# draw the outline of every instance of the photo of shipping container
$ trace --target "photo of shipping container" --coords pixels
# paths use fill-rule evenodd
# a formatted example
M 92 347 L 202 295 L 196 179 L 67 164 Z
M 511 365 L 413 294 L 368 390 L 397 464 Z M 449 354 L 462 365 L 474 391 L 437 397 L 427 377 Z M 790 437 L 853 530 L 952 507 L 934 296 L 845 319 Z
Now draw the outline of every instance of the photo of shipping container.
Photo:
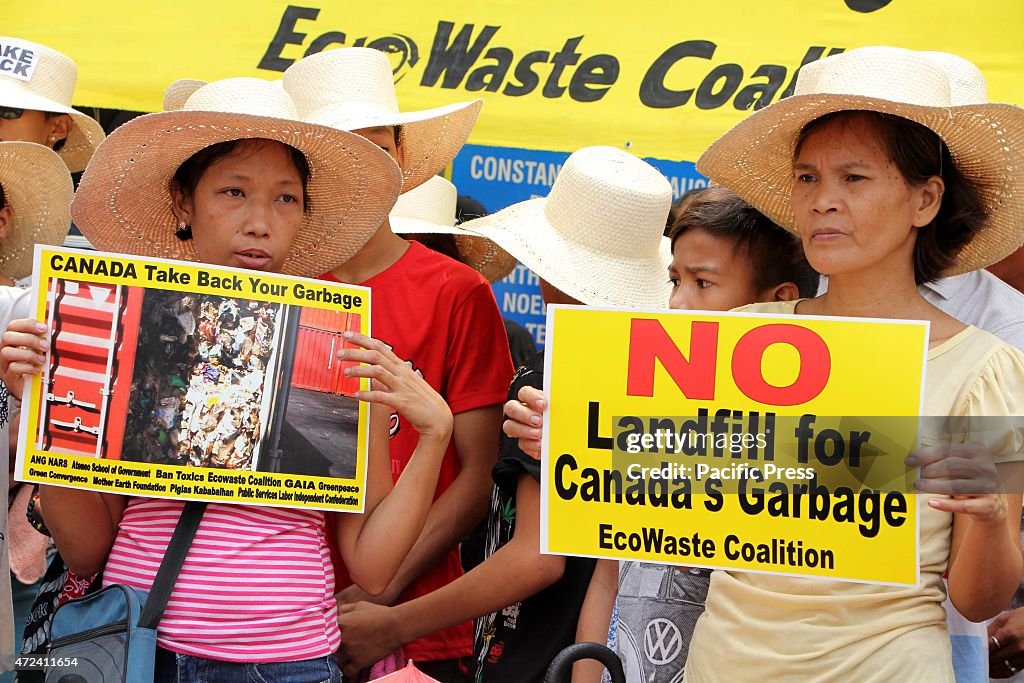
M 36 448 L 51 452 L 120 459 L 124 422 L 110 417 L 126 414 L 143 290 L 131 287 L 64 280 L 53 278 L 48 282 L 46 321 L 52 331 L 47 360 L 43 369 L 44 400 L 37 432 Z
M 341 337 L 345 331 L 360 331 L 360 315 L 334 310 L 303 308 L 298 316 L 290 316 L 282 365 L 291 370 L 282 372 L 281 385 L 275 394 L 277 403 L 284 406 L 283 410 L 273 407 L 275 418 L 267 449 L 258 469 L 264 471 L 323 476 L 351 479 L 355 477 L 358 418 L 358 401 L 351 396 L 359 389 L 359 379 L 345 376 L 344 369 L 353 363 L 339 361 L 335 356 L 342 348 L 356 348 Z

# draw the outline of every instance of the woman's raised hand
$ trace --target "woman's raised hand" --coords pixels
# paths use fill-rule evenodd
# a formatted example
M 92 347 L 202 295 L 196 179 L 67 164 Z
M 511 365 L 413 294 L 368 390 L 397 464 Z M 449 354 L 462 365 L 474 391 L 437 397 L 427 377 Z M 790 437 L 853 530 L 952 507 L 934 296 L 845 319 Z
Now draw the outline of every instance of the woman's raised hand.
M 359 400 L 386 405 L 395 410 L 411 424 L 421 436 L 435 436 L 446 439 L 450 436 L 453 423 L 452 413 L 444 400 L 410 364 L 398 358 L 387 345 L 380 341 L 355 332 L 344 332 L 343 337 L 350 342 L 362 348 L 344 349 L 337 353 L 337 358 L 344 361 L 352 361 L 365 364 L 346 368 L 345 373 L 349 377 L 371 378 L 370 389 L 357 391 L 354 396 Z

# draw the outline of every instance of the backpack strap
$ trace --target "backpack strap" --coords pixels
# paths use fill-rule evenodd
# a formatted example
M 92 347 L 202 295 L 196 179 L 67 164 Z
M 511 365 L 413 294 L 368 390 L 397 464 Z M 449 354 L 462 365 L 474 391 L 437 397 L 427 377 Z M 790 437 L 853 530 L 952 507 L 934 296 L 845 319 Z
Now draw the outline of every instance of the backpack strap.
M 179 574 L 192 541 L 195 536 L 207 503 L 199 500 L 186 502 L 155 577 L 139 619 L 138 627 L 155 630 L 164 612 L 175 582 Z

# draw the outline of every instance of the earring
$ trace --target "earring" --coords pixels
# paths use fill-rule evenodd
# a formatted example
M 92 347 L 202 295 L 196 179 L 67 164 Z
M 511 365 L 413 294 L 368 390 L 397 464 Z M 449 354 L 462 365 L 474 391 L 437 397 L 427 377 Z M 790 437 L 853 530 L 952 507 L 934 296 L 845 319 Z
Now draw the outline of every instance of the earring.
M 178 229 L 179 231 L 183 231 L 188 227 L 185 221 L 179 221 L 178 225 Z

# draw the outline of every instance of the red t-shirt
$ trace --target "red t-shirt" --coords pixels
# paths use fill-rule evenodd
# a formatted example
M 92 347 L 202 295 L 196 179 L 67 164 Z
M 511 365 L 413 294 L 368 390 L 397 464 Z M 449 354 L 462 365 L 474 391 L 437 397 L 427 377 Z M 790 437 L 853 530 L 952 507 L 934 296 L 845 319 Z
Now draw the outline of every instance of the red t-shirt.
M 489 283 L 475 270 L 413 241 L 397 263 L 361 284 L 372 288 L 371 335 L 390 345 L 397 356 L 407 361 L 444 397 L 454 414 L 504 402 L 513 371 L 503 322 Z M 431 661 L 472 655 L 472 622 L 466 622 L 405 645 L 405 655 L 412 660 Z M 438 589 L 462 575 L 458 545 L 434 567 L 407 588 L 398 601 L 405 602 Z M 396 480 L 409 462 L 418 439 L 412 425 L 392 414 L 390 450 L 393 476 Z M 442 462 L 435 500 L 451 485 L 461 469 L 453 438 Z M 333 548 L 338 591 L 352 583 Z M 329 273 L 321 278 L 336 281 Z M 333 545 L 334 534 L 327 535 Z

